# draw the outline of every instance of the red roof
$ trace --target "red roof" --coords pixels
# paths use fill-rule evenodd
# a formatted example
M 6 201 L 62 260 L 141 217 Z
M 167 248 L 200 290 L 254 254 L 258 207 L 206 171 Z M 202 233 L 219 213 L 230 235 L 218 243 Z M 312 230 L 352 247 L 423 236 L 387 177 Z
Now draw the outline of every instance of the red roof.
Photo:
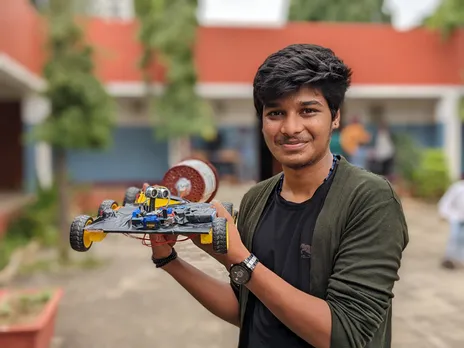
M 197 59 L 202 80 L 210 82 L 251 82 L 256 70 L 267 55 L 292 43 L 313 43 L 329 47 L 349 65 L 353 68 L 353 82 L 367 84 L 462 84 L 460 73 L 464 67 L 464 30 L 462 30 L 446 43 L 442 42 L 437 34 L 421 29 L 403 33 L 399 33 L 387 25 L 363 24 L 292 23 L 285 28 L 278 30 L 235 29 L 205 28 L 200 30 Z
M 200 83 L 251 83 L 256 70 L 267 55 L 292 43 L 314 43 L 329 47 L 354 69 L 353 84 L 462 84 L 461 72 L 464 68 L 464 30 L 459 30 L 448 42 L 443 42 L 438 34 L 424 29 L 418 29 L 403 33 L 397 32 L 388 25 L 333 23 L 316 23 L 294 22 L 280 29 L 224 28 L 200 28 L 195 53 Z M 92 18 L 87 24 L 88 38 L 97 48 L 96 62 L 98 75 L 105 81 L 130 82 L 141 81 L 141 75 L 136 65 L 142 50 L 136 39 L 138 24 L 106 21 Z M 39 73 L 44 56 L 43 43 L 39 18 L 26 0 L 3 0 L 0 6 L 0 49 L 33 71 Z M 156 69 L 158 77 L 163 75 Z

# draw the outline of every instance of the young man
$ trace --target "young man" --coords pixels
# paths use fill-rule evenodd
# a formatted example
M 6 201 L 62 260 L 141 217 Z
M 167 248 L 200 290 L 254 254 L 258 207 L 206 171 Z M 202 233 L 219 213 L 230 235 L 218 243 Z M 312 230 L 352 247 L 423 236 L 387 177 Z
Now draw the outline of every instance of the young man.
M 153 261 L 173 277 L 205 307 L 218 317 L 240 327 L 240 347 L 315 347 L 320 348 L 391 347 L 391 313 L 392 289 L 398 275 L 402 253 L 408 242 L 407 227 L 400 202 L 388 182 L 380 177 L 349 164 L 343 157 L 333 155 L 329 150 L 330 136 L 340 123 L 340 108 L 350 83 L 351 71 L 330 49 L 313 45 L 291 45 L 269 56 L 259 68 L 254 81 L 254 102 L 266 143 L 275 158 L 282 164 L 283 172 L 254 186 L 243 198 L 236 227 L 220 203 L 215 203 L 219 215 L 229 218 L 229 253 L 224 256 L 214 255 L 210 249 L 200 246 L 223 264 L 231 275 L 231 284 L 223 283 L 210 277 L 181 259 L 169 244 L 153 246 Z

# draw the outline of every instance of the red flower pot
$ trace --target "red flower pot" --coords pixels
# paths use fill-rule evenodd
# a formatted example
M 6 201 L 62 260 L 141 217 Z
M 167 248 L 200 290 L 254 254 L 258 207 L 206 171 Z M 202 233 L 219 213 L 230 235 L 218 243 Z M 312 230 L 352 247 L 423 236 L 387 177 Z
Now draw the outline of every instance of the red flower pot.
M 0 326 L 0 347 L 5 348 L 49 348 L 54 334 L 55 324 L 55 320 L 59 303 L 62 297 L 63 293 L 62 289 L 57 289 L 53 291 L 52 296 L 33 321 L 26 324 L 22 324 L 5 326 Z M 0 300 L 10 292 L 7 290 L 0 290 Z M 25 293 L 35 292 L 37 290 L 26 290 Z

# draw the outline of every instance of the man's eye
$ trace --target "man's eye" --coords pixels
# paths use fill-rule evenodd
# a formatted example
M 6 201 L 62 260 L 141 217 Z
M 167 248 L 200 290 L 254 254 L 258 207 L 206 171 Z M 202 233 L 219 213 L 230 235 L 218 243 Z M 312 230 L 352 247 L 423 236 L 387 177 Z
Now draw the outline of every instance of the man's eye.
M 313 114 L 317 112 L 317 110 L 308 108 L 306 108 L 302 110 L 302 113 L 305 114 Z
M 279 111 L 272 111 L 267 114 L 269 116 L 282 116 L 283 114 L 283 112 Z

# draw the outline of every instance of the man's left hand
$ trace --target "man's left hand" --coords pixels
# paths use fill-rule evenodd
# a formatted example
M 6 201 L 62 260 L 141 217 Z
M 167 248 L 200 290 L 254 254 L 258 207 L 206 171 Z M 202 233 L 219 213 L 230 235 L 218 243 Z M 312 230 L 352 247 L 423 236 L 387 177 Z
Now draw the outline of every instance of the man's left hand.
M 250 251 L 247 250 L 241 239 L 240 234 L 234 222 L 233 218 L 219 201 L 214 200 L 212 203 L 217 212 L 217 216 L 226 218 L 228 222 L 228 233 L 229 245 L 227 254 L 223 256 L 225 256 L 228 265 L 236 264 L 243 261 L 250 255 Z

